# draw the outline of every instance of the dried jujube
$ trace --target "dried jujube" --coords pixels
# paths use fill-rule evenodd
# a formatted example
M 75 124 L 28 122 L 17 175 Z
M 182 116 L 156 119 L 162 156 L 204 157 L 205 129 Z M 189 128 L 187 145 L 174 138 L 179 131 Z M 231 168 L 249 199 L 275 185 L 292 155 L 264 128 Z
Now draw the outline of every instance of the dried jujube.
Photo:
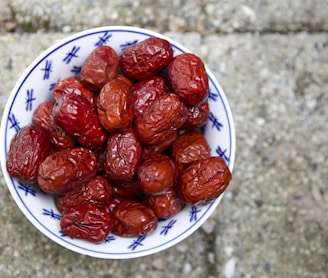
M 175 92 L 185 101 L 189 104 L 192 105 L 198 104 L 206 98 L 208 93 L 208 78 L 205 67 L 202 61 L 199 57 L 194 54 L 190 53 L 184 53 L 178 55 L 173 58 L 169 65 L 168 73 L 168 77 L 172 87 Z
M 52 113 L 55 121 L 60 127 L 70 134 L 75 137 L 78 142 L 84 147 L 88 148 L 93 149 L 97 148 L 101 146 L 106 142 L 108 135 L 105 130 L 101 125 L 96 111 L 90 102 L 81 96 L 73 94 L 65 95 L 58 99 L 55 103 L 53 107 Z
M 182 126 L 186 119 L 187 115 L 187 110 L 184 104 L 177 95 L 172 93 L 169 93 L 164 95 L 158 99 L 139 116 L 135 121 L 134 126 L 137 137 L 139 138 L 141 142 L 147 145 L 155 145 L 161 143 L 165 138 L 169 137 Z
M 103 45 L 94 49 L 94 51 L 89 55 L 87 59 L 84 63 L 81 69 L 80 75 L 82 84 L 87 88 L 93 91 L 97 92 L 109 81 L 113 79 L 117 76 L 118 72 L 119 64 L 119 59 L 115 50 L 109 46 Z
M 171 149 L 171 155 L 176 165 L 179 172 L 182 172 L 184 168 L 186 168 L 191 163 L 195 161 L 204 159 L 210 157 L 210 150 L 207 141 L 205 137 L 201 132 L 194 130 L 190 130 L 179 135 L 177 139 L 173 143 Z
M 166 192 L 173 187 L 176 177 L 176 168 L 174 163 L 168 156 L 164 155 L 158 155 L 150 158 L 146 160 L 141 163 L 138 169 L 138 178 L 141 190 L 146 194 L 157 195 L 162 194 Z
M 40 187 L 44 192 L 55 193 L 59 193 L 70 190 L 76 187 L 81 188 L 82 185 L 89 182 L 95 175 L 97 170 L 97 163 L 96 158 L 90 150 L 80 147 L 68 149 L 55 152 L 46 157 L 38 168 L 38 173 L 37 180 Z
M 209 104 L 207 99 L 203 101 L 202 102 L 195 105 L 187 105 L 187 117 L 186 121 L 181 128 L 182 129 L 194 129 L 199 128 L 205 125 L 210 113 Z
M 170 218 L 176 215 L 184 207 L 184 203 L 182 201 L 178 196 L 176 193 L 175 189 L 169 189 L 168 191 L 162 194 L 158 195 L 148 195 L 145 197 L 145 201 L 146 205 L 152 209 L 155 213 L 159 219 L 165 219 Z
M 132 129 L 129 129 L 121 133 L 114 133 L 109 136 L 106 148 L 106 153 L 105 170 L 107 177 L 116 180 L 128 180 L 133 178 L 136 173 L 141 160 L 142 147 L 139 141 L 136 137 Z
M 154 232 L 158 224 L 158 220 L 156 215 L 153 210 L 148 207 L 144 204 L 140 202 L 132 200 L 124 200 L 118 204 L 115 208 L 113 212 L 114 222 L 113 233 L 122 236 L 130 237 L 137 236 L 146 236 Z
M 95 106 L 95 101 L 96 95 L 91 91 L 84 87 L 79 77 L 73 76 L 75 77 L 69 77 L 59 81 L 56 84 L 53 93 L 53 101 L 55 102 L 61 97 L 64 95 L 75 94 L 82 96 Z
M 163 95 L 168 92 L 169 88 L 167 81 L 162 77 L 157 75 L 138 82 L 132 86 L 131 90 L 132 100 L 133 100 L 134 118 L 136 118 L 146 110 L 146 108 L 150 106 L 154 101 L 158 99 Z
M 203 205 L 207 204 L 212 201 L 218 197 L 224 192 L 228 185 L 232 177 L 231 173 L 224 160 L 220 157 L 210 157 L 205 159 L 193 162 L 190 166 L 183 171 L 179 178 L 177 190 L 180 199 L 187 204 L 196 205 Z
M 6 161 L 6 166 L 7 170 L 10 175 L 28 183 L 33 183 L 37 181 L 38 170 L 40 165 L 49 154 L 50 150 L 50 140 L 48 132 L 43 128 L 39 126 L 35 125 L 29 125 L 22 128 L 16 133 L 11 142 Z
M 129 85 L 125 82 L 119 79 L 113 79 L 104 85 L 98 97 L 97 102 L 97 109 L 99 120 L 102 126 L 108 131 L 114 132 L 128 128 L 132 124 L 133 118 L 133 104 L 132 99 L 130 96 L 130 89 Z
M 64 149 L 70 148 L 74 147 L 76 143 L 76 139 L 57 124 L 56 123 L 52 114 L 53 102 L 48 102 L 48 101 L 40 104 L 36 109 L 33 114 L 32 119 L 34 123 L 46 129 L 49 133 L 50 140 L 52 147 L 59 150 Z
M 139 43 L 128 46 L 122 53 L 119 60 L 120 64 L 122 70 L 124 75 L 133 80 L 142 80 L 157 74 L 167 66 L 170 62 L 173 56 L 173 50 L 171 44 L 167 40 L 159 38 L 152 37 L 139 42 Z
M 103 207 L 109 202 L 112 197 L 112 188 L 107 179 L 101 176 L 94 176 L 89 182 L 84 184 L 80 187 L 76 187 L 68 191 L 59 194 L 57 200 L 57 207 L 60 212 L 62 212 L 69 207 L 76 206 L 82 204 L 91 203 L 98 207 Z
M 61 228 L 64 234 L 71 237 L 82 239 L 97 243 L 104 241 L 112 230 L 114 221 L 112 216 L 104 209 L 99 208 L 92 204 L 88 203 L 86 204 L 82 204 L 75 206 L 70 207 L 65 210 L 64 211 L 61 218 L 60 223 Z

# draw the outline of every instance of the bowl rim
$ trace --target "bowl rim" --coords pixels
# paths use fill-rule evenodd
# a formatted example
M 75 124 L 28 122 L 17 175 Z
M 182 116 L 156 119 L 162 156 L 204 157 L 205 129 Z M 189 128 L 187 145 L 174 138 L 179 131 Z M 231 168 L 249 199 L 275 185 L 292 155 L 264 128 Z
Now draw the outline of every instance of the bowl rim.
M 22 201 L 15 191 L 14 186 L 9 186 L 8 181 L 12 183 L 14 179 L 9 174 L 6 169 L 6 153 L 7 139 L 5 135 L 7 129 L 8 123 L 6 115 L 11 111 L 14 101 L 22 85 L 36 66 L 48 56 L 63 45 L 82 37 L 90 35 L 92 33 L 100 33 L 105 31 L 116 32 L 120 31 L 144 34 L 148 36 L 163 38 L 167 40 L 182 51 L 191 53 L 190 50 L 178 42 L 165 35 L 148 29 L 131 26 L 116 26 L 105 26 L 92 28 L 70 34 L 54 43 L 39 54 L 20 75 L 9 95 L 4 108 L 2 115 L 0 131 L 1 143 L 1 153 L 0 158 L 2 171 L 5 182 L 16 204 L 24 215 L 33 225 L 37 230 L 57 244 L 68 249 L 80 254 L 88 255 L 94 257 L 112 259 L 120 259 L 133 258 L 145 256 L 160 252 L 173 246 L 187 238 L 201 226 L 210 216 L 216 208 L 223 197 L 224 193 L 211 204 L 204 215 L 205 219 L 199 220 L 196 224 L 192 226 L 181 235 L 176 236 L 175 238 L 156 247 L 156 251 L 151 250 L 129 253 L 125 253 L 125 255 L 101 254 L 96 255 L 78 246 L 76 247 L 70 243 L 68 247 L 65 242 L 65 244 L 49 231 L 38 221 L 34 217 L 25 205 L 22 205 Z M 224 106 L 229 124 L 230 141 L 230 154 L 228 166 L 231 172 L 233 171 L 236 148 L 236 139 L 234 122 L 230 106 L 225 94 L 221 86 L 212 72 L 205 64 L 206 71 L 213 84 L 220 93 L 220 97 Z

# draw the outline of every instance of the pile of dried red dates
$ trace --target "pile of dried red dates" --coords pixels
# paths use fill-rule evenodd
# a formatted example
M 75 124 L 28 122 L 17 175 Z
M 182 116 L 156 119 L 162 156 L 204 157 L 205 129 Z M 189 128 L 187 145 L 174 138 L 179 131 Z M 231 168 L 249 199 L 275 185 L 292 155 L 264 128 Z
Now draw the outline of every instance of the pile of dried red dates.
M 37 183 L 42 191 L 54 194 L 57 207 L 62 214 L 60 225 L 63 232 L 69 236 L 96 242 L 104 241 L 110 232 L 123 236 L 146 236 L 156 229 L 159 219 L 167 219 L 178 213 L 185 204 L 204 205 L 218 197 L 227 187 L 231 179 L 231 173 L 222 158 L 211 156 L 208 144 L 203 134 L 196 129 L 205 124 L 209 114 L 208 96 L 208 79 L 203 62 L 196 55 L 188 53 L 178 55 L 174 57 L 172 47 L 168 41 L 158 38 L 149 38 L 126 48 L 119 57 L 110 46 L 100 46 L 92 52 L 83 65 L 79 77 L 71 77 L 57 82 L 53 94 L 53 99 L 38 106 L 33 115 L 33 123 L 20 129 L 11 142 L 7 158 L 7 169 L 11 175 L 28 183 Z

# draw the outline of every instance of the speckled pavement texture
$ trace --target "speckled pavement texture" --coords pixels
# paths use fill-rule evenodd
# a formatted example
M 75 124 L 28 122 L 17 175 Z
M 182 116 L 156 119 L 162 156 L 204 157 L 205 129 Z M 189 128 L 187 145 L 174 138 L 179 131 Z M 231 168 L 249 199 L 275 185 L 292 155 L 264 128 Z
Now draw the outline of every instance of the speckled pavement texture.
M 62 277 L 66 278 L 99 277 L 103 278 L 118 277 L 205 277 L 241 278 L 246 277 L 327 277 L 328 269 L 328 37 L 328 4 L 326 0 L 190 1 L 110 1 L 0 0 L 0 111 L 1 115 L 9 94 L 19 76 L 28 64 L 53 43 L 73 32 L 92 27 L 104 25 L 134 25 L 162 32 L 185 45 L 204 59 L 219 81 L 230 103 L 235 122 L 237 141 L 237 149 L 233 179 L 219 206 L 205 224 L 188 238 L 177 245 L 157 254 L 137 259 L 123 260 L 102 260 L 76 254 L 52 242 L 33 227 L 19 210 L 0 175 L 0 277 Z

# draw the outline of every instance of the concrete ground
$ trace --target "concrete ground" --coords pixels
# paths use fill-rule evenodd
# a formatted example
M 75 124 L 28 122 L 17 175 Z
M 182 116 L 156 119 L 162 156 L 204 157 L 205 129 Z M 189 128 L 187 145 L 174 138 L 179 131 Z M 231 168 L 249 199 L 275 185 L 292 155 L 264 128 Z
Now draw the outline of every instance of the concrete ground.
M 157 254 L 137 259 L 125 260 L 102 260 L 76 254 L 57 245 L 38 232 L 20 212 L 0 175 L 0 277 L 63 277 L 67 278 L 98 277 L 104 278 L 115 277 L 212 277 L 235 278 L 258 277 L 306 277 L 325 278 L 328 272 L 328 24 L 328 4 L 326 0 L 294 0 L 280 1 L 258 0 L 185 1 L 179 0 L 160 1 L 50 0 L 0 0 L 0 111 L 1 115 L 9 94 L 19 76 L 28 64 L 53 43 L 74 32 L 92 27 L 106 25 L 132 25 L 151 29 L 164 33 L 183 44 L 202 57 L 222 85 L 231 106 L 236 126 L 237 148 L 233 179 L 222 201 L 210 219 L 197 231 L 181 243 Z

